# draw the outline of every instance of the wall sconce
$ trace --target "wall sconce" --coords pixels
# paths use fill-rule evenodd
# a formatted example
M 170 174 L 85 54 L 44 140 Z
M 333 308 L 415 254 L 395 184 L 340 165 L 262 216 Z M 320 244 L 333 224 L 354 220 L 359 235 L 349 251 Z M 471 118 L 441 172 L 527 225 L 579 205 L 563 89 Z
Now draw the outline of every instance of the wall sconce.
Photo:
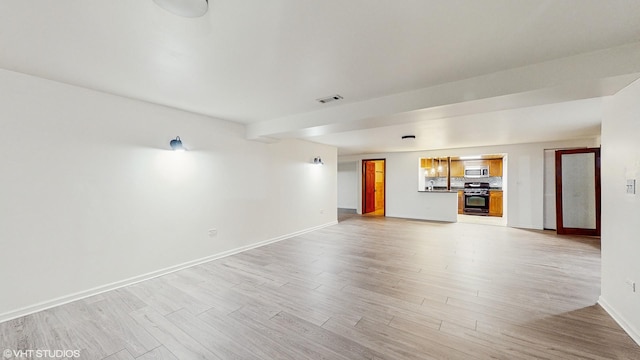
M 175 137 L 177 138 L 171 140 L 169 146 L 170 144 L 171 149 L 175 151 L 185 151 L 186 149 L 183 145 L 183 144 L 179 136 Z
M 318 165 L 324 165 L 323 161 L 322 161 L 321 157 L 318 156 L 313 159 L 313 164 Z

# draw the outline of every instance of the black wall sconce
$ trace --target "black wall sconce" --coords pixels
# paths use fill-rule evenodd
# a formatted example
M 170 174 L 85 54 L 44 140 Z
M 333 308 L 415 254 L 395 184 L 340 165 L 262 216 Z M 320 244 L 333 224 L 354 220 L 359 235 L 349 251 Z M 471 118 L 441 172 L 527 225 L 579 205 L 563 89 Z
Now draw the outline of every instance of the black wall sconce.
M 313 159 L 313 164 L 318 165 L 324 165 L 323 161 L 322 161 L 321 157 L 318 156 Z
M 171 149 L 175 151 L 184 151 L 186 150 L 179 136 L 175 137 L 177 138 L 171 140 L 169 146 L 170 144 Z

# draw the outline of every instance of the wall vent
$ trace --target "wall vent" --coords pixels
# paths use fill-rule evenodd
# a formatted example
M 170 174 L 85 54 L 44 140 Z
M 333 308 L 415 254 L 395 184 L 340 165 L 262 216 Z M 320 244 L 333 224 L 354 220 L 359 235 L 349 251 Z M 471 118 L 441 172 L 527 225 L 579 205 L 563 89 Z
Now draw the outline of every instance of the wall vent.
M 340 95 L 337 94 L 335 95 L 322 98 L 316 99 L 317 101 L 323 104 L 343 99 L 344 98 Z

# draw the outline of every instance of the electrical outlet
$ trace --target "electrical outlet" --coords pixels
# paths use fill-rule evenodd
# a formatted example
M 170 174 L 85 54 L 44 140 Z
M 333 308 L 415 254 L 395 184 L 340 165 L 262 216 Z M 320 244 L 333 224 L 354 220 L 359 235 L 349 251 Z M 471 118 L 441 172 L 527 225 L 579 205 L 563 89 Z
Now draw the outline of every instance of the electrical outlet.
M 320 209 L 320 214 L 324 214 L 324 209 Z
M 209 229 L 208 232 L 208 236 L 211 237 L 216 237 L 217 235 L 217 229 L 213 228 L 214 229 Z

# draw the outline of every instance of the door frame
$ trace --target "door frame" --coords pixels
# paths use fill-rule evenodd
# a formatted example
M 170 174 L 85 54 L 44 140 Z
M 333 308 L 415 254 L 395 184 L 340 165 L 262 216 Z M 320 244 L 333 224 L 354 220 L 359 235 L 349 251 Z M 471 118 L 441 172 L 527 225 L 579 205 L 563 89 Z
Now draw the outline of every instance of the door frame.
M 362 201 L 361 204 L 362 214 L 365 215 L 366 203 L 366 162 L 383 161 L 383 190 L 384 194 L 383 201 L 383 208 L 384 216 L 386 216 L 386 197 L 387 193 L 386 188 L 386 158 L 376 158 L 374 159 L 363 159 L 361 162 L 361 186 L 362 190 L 361 197 Z
M 555 154 L 556 202 L 556 230 L 558 235 L 579 235 L 600 236 L 601 232 L 601 148 L 582 148 L 580 149 L 560 150 L 556 150 Z M 562 189 L 562 163 L 561 159 L 563 154 L 581 154 L 584 153 L 594 153 L 595 187 L 595 195 L 596 229 L 570 228 L 564 227 L 563 218 Z

